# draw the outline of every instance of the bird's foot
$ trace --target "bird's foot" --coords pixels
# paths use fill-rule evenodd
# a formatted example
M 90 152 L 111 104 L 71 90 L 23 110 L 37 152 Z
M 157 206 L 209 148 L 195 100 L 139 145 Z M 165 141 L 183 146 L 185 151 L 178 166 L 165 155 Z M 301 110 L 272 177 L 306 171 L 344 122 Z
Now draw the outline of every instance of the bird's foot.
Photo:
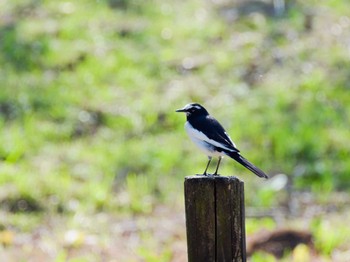
M 216 173 L 212 174 L 208 173 L 203 173 L 202 176 L 206 176 L 207 177 L 220 176 L 220 175 Z M 197 174 L 197 176 L 201 176 L 200 174 Z

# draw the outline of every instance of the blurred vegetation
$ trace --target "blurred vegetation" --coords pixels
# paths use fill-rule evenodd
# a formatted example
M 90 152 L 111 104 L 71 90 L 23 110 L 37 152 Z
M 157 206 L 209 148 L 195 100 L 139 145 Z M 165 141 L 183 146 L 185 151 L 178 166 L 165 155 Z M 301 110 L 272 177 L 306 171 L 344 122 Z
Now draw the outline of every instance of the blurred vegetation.
M 350 75 L 349 66 L 350 8 L 345 1 L 289 1 L 284 14 L 277 16 L 263 10 L 238 9 L 231 1 L 173 1 L 105 0 L 87 1 L 4 0 L 0 4 L 0 129 L 0 200 L 1 206 L 0 227 L 18 232 L 32 232 L 51 217 L 58 217 L 67 223 L 65 229 L 82 226 L 75 220 L 78 213 L 89 217 L 105 212 L 120 219 L 141 215 L 151 216 L 159 204 L 182 211 L 182 185 L 184 176 L 202 172 L 207 159 L 190 144 L 183 129 L 184 116 L 175 114 L 174 110 L 192 101 L 200 102 L 221 121 L 245 156 L 271 175 L 286 174 L 292 192 L 312 192 L 322 204 L 336 191 L 349 191 L 350 181 L 349 141 L 350 111 Z M 289 201 L 286 191 L 273 183 L 260 181 L 246 170 L 227 159 L 223 162 L 221 173 L 225 175 L 237 175 L 246 182 L 246 201 L 248 206 L 267 209 Z M 324 256 L 331 257 L 334 250 L 344 245 L 346 237 L 338 234 L 325 235 L 323 230 L 330 231 L 326 222 L 317 220 L 311 226 L 316 238 L 316 245 Z M 136 253 L 148 261 L 170 261 L 172 256 L 168 244 L 159 252 L 156 243 L 148 242 L 149 237 L 144 235 L 140 237 L 144 245 Z M 54 259 L 65 262 L 70 252 L 58 249 Z

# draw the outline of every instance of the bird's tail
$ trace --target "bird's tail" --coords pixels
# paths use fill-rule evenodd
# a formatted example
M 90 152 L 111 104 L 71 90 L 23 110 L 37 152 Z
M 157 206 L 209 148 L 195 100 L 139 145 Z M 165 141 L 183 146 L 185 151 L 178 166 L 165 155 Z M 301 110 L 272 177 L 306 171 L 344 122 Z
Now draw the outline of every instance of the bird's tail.
M 238 162 L 246 168 L 255 174 L 260 177 L 268 179 L 267 178 L 269 177 L 263 171 L 251 163 L 237 152 L 227 152 L 228 157 L 229 156 Z

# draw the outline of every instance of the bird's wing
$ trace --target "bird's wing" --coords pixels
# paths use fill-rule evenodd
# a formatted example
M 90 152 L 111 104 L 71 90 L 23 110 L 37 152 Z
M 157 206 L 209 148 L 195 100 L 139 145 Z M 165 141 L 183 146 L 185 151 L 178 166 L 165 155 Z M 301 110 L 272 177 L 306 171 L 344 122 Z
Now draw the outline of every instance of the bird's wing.
M 210 144 L 218 148 L 232 152 L 239 152 L 235 145 L 230 138 L 227 133 L 218 121 L 214 118 L 209 115 L 194 121 L 190 121 L 193 128 L 191 132 L 193 136 Z M 197 131 L 201 129 L 203 131 Z

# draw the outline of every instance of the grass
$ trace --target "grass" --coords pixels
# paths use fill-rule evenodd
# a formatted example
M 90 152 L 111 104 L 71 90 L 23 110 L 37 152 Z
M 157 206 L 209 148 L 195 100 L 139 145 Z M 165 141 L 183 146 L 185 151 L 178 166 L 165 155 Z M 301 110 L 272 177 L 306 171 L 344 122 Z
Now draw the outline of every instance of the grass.
M 184 176 L 201 172 L 206 160 L 202 154 L 193 154 L 193 145 L 189 143 L 183 129 L 184 118 L 173 111 L 191 101 L 203 103 L 223 124 L 246 157 L 271 174 L 286 173 L 295 192 L 310 191 L 323 203 L 336 192 L 349 190 L 348 133 L 350 107 L 347 39 L 350 9 L 338 1 L 308 1 L 291 6 L 282 18 L 269 17 L 258 12 L 230 21 L 225 20 L 219 5 L 195 0 L 183 2 L 153 0 L 149 2 L 116 0 L 63 2 L 26 0 L 22 1 L 5 1 L 0 4 L 0 60 L 1 64 L 0 115 L 1 140 L 0 151 L 0 200 L 1 204 L 0 225 L 6 232 L 0 238 L 8 239 L 7 229 L 16 236 L 4 249 L 10 261 L 19 258 L 49 256 L 45 253 L 36 254 L 19 241 L 27 234 L 33 238 L 36 230 L 48 230 L 61 223 L 60 227 L 47 235 L 40 233 L 40 244 L 51 246 L 50 258 L 54 261 L 89 261 L 89 254 L 94 253 L 96 260 L 104 252 L 112 256 L 109 245 L 115 241 L 105 220 L 97 222 L 99 214 L 107 214 L 108 221 L 115 219 L 114 227 L 123 220 L 149 219 L 157 223 L 157 216 L 172 219 L 174 212 L 183 213 L 182 184 Z M 124 240 L 130 236 L 139 236 L 141 241 L 134 244 L 134 250 L 126 252 L 125 262 L 140 256 L 147 261 L 171 261 L 178 252 L 177 242 L 184 244 L 184 228 L 168 233 L 164 240 L 152 239 L 152 233 L 142 232 L 142 227 L 135 226 L 135 231 L 117 235 Z M 267 182 L 262 183 L 242 168 L 225 159 L 221 171 L 225 175 L 237 174 L 246 181 L 246 202 L 249 207 L 267 209 L 282 205 L 287 198 L 285 190 L 276 190 Z M 326 235 L 328 218 L 324 217 L 312 227 L 319 251 L 326 257 L 343 248 L 346 238 L 335 233 L 331 236 Z M 76 233 L 85 241 L 77 246 L 66 247 L 59 230 Z M 93 252 L 86 247 L 91 235 L 98 240 L 95 245 L 99 251 Z M 263 222 L 248 224 L 251 233 L 272 222 Z M 93 225 L 86 228 L 76 220 L 78 215 Z M 168 206 L 170 214 L 157 213 L 160 206 Z M 95 223 L 105 231 L 96 233 Z M 305 22 L 310 19 L 310 29 Z

